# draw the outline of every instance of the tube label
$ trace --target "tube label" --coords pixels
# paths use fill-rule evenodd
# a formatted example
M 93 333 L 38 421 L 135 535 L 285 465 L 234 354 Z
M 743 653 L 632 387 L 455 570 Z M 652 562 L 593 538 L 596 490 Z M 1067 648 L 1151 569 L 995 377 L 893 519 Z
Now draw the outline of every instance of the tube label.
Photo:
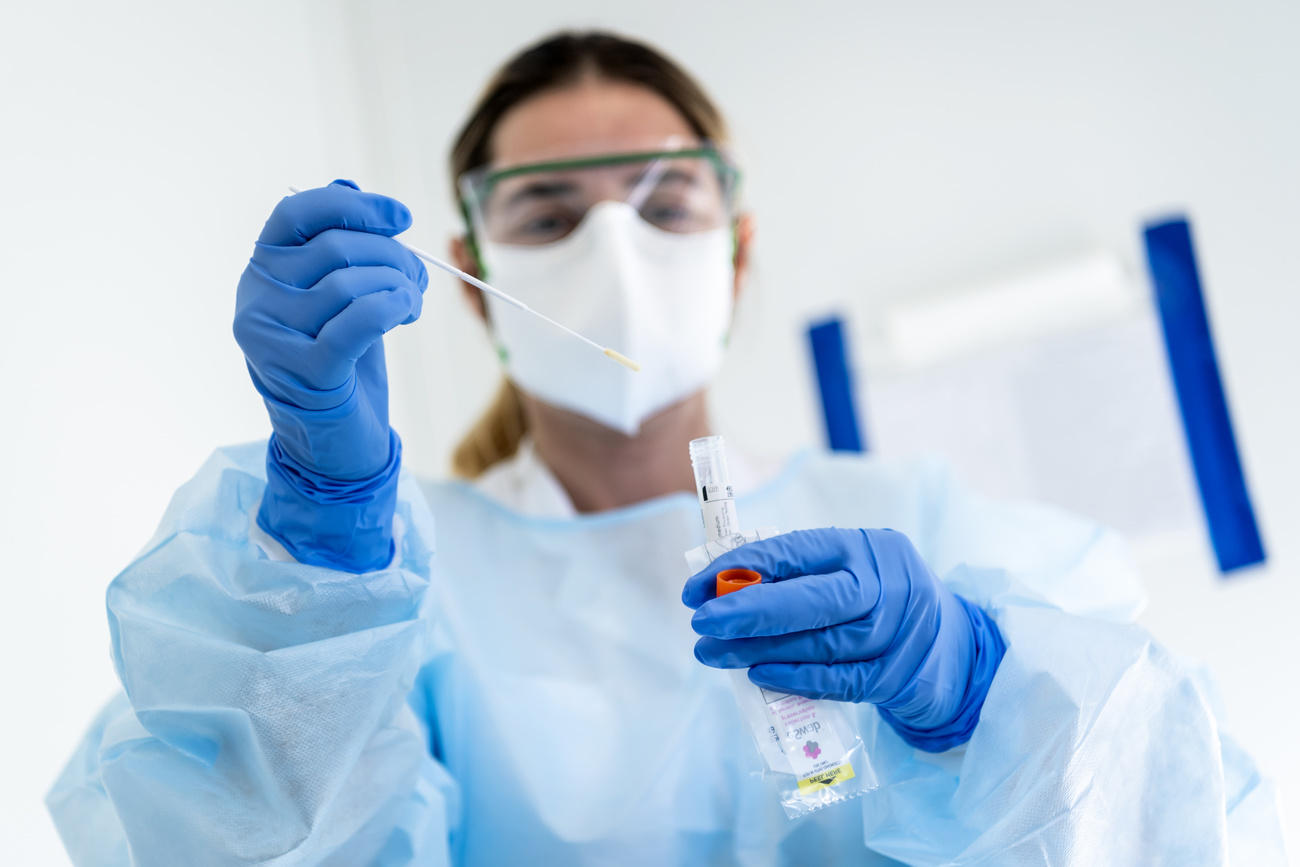
M 740 532 L 733 491 L 731 485 L 704 485 L 700 489 L 701 510 L 706 536 L 709 541 L 716 541 L 729 539 Z

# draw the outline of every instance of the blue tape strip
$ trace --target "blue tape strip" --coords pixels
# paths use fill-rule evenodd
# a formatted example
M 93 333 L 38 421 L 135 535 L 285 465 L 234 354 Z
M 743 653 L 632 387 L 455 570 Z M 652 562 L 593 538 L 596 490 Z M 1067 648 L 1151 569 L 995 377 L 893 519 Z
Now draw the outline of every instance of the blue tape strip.
M 1222 573 L 1263 562 L 1265 554 L 1245 480 L 1218 367 L 1196 262 L 1190 227 L 1185 217 L 1177 217 L 1145 225 L 1144 232 L 1147 257 L 1171 372 L 1184 425 L 1184 429 L 1213 548 Z
M 809 325 L 808 333 L 821 399 L 827 439 L 830 449 L 840 451 L 866 452 L 867 447 L 859 426 L 844 336 L 843 322 L 837 316 Z

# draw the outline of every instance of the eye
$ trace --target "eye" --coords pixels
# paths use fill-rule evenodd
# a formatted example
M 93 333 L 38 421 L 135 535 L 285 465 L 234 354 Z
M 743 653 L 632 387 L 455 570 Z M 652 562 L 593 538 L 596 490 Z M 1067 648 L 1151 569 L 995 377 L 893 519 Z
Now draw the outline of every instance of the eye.
M 546 216 L 538 217 L 531 220 L 523 226 L 523 231 L 528 234 L 544 234 L 553 233 L 560 230 L 568 222 L 556 215 L 548 215 Z
M 692 223 L 693 216 L 690 210 L 683 204 L 676 202 L 649 202 L 642 210 L 642 216 L 649 222 L 661 228 L 680 231 L 690 227 Z
M 569 212 L 561 210 L 547 210 L 521 219 L 510 233 L 510 241 L 514 243 L 531 244 L 546 243 L 563 237 L 572 231 L 577 222 Z

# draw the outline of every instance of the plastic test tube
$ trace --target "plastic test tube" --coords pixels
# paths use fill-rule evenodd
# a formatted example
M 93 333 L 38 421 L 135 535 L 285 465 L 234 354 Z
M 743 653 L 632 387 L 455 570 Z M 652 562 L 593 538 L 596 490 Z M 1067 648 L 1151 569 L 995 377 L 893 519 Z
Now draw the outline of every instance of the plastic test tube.
M 734 502 L 734 493 L 727 464 L 723 436 L 711 436 L 691 440 L 689 449 L 707 540 L 713 542 L 728 540 L 741 532 Z
M 702 517 L 708 541 L 715 542 L 729 539 L 741 533 L 738 520 L 726 457 L 724 440 L 720 435 L 691 440 L 690 455 L 695 476 Z M 715 595 L 720 596 L 761 582 L 761 575 L 753 570 L 743 569 L 728 569 L 718 573 L 715 580 Z

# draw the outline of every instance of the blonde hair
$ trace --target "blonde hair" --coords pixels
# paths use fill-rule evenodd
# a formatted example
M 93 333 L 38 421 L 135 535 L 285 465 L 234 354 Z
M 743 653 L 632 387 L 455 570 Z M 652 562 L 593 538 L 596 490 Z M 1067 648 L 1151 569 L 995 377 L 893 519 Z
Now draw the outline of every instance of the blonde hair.
M 493 465 L 514 455 L 527 431 L 527 425 L 518 388 L 507 378 L 501 384 L 496 395 L 487 410 L 462 438 L 452 454 L 452 470 L 456 476 L 468 479 L 476 478 Z
M 504 64 L 492 78 L 456 138 L 449 157 L 454 192 L 462 175 L 491 161 L 491 136 L 502 117 L 513 107 L 540 92 L 572 84 L 587 75 L 640 85 L 657 93 L 677 109 L 699 137 L 719 144 L 727 140 L 727 127 L 719 110 L 696 80 L 678 64 L 650 46 L 606 32 L 560 32 L 528 47 Z M 453 451 L 452 470 L 459 477 L 474 479 L 496 463 L 514 455 L 527 431 L 527 422 L 518 388 L 507 378 L 483 415 L 471 428 Z M 477 245 L 467 219 L 467 246 L 477 258 Z

